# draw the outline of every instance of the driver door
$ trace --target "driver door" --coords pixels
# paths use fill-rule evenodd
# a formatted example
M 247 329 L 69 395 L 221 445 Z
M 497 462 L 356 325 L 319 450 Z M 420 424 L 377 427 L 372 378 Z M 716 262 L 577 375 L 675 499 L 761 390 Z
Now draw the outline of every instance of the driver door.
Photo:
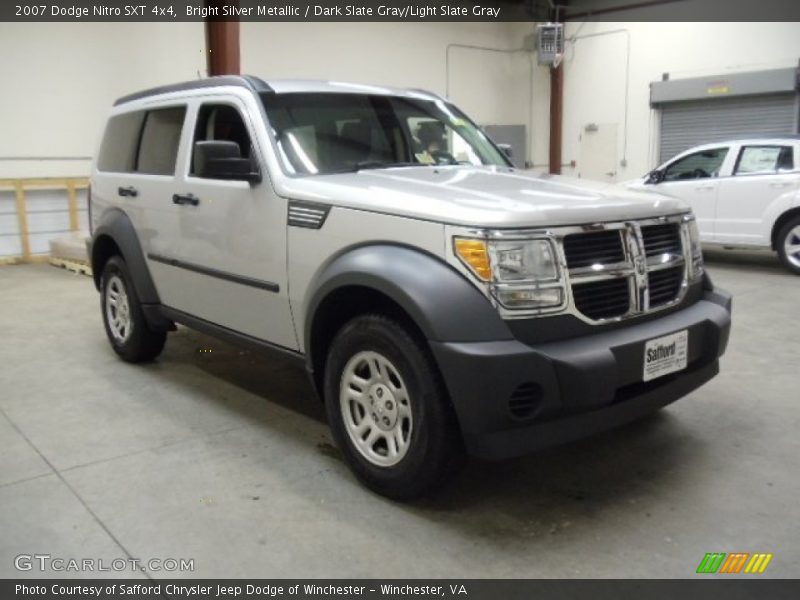
M 653 186 L 655 191 L 679 198 L 688 203 L 696 216 L 702 242 L 711 242 L 716 240 L 716 212 L 719 189 L 719 177 L 730 149 L 727 145 L 713 148 L 709 148 L 682 156 L 666 166 L 663 170 L 663 180 Z
M 153 258 L 162 275 L 159 288 L 170 306 L 215 325 L 290 349 L 297 349 L 297 343 L 289 307 L 286 265 L 286 200 L 275 194 L 266 175 L 260 183 L 232 179 L 212 179 L 203 177 L 193 159 L 193 143 L 205 141 L 235 142 L 239 147 L 241 156 L 251 160 L 252 169 L 266 173 L 252 122 L 242 102 L 234 98 L 208 96 L 193 106 L 189 116 L 190 127 L 184 160 L 180 166 L 171 201 L 174 234 L 169 244 L 163 247 L 163 256 Z

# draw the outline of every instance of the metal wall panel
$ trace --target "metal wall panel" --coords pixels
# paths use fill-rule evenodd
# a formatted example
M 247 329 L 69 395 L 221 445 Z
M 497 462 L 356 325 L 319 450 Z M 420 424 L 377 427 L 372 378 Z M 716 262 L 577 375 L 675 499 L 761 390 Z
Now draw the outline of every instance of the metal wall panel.
M 697 145 L 740 138 L 778 136 L 797 133 L 798 114 L 797 93 L 774 94 L 687 101 L 665 104 L 661 106 L 660 144 L 660 163 L 685 150 Z
M 798 87 L 798 67 L 739 73 L 732 73 L 692 78 L 666 80 L 651 82 L 651 104 L 655 106 L 665 103 L 715 97 L 732 97 L 746 95 L 763 95 L 777 93 L 794 92 Z
M 527 152 L 527 138 L 525 125 L 486 125 L 482 127 L 486 133 L 495 143 L 502 144 L 510 144 L 512 152 L 511 161 L 514 166 L 518 168 L 525 168 L 528 159 Z

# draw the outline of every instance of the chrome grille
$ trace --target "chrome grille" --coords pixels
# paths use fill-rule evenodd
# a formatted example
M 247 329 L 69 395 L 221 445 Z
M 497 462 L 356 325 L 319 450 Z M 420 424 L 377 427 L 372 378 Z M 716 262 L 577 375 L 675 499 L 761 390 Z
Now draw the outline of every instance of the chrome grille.
M 574 310 L 585 319 L 594 322 L 627 318 L 665 307 L 680 301 L 686 288 L 686 267 L 688 243 L 684 243 L 685 229 L 682 225 L 683 216 L 609 224 L 601 224 L 576 230 L 566 230 L 562 235 L 563 262 L 568 271 Z
M 596 320 L 605 319 L 627 314 L 630 309 L 630 286 L 628 277 L 627 278 L 611 279 L 581 284 L 573 284 L 572 288 L 575 305 L 578 310 L 586 316 Z
M 648 278 L 649 304 L 651 308 L 663 305 L 669 303 L 675 299 L 680 292 L 683 281 L 684 267 L 681 266 L 649 272 Z
M 682 254 L 682 247 L 679 223 L 668 223 L 657 225 L 645 226 L 641 228 L 646 257 L 662 256 L 668 254 L 679 256 Z
M 605 231 L 592 232 L 567 235 L 564 239 L 563 243 L 567 266 L 571 269 L 589 267 L 594 264 L 610 264 L 622 262 L 626 259 L 620 230 L 607 230 Z

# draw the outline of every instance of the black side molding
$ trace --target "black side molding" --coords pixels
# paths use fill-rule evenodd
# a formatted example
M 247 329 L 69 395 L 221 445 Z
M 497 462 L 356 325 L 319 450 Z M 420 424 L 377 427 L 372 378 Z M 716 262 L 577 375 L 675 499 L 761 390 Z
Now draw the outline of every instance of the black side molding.
M 231 86 L 244 87 L 255 93 L 272 92 L 272 88 L 265 82 L 259 78 L 247 75 L 241 76 L 219 76 L 151 88 L 130 94 L 117 99 L 113 105 L 116 106 L 152 96 L 174 92 L 216 87 Z
M 148 253 L 147 258 L 153 261 L 205 275 L 239 284 L 261 289 L 275 293 L 279 293 L 280 289 L 278 284 L 271 282 L 234 274 L 175 259 L 162 256 L 156 254 Z
M 294 360 L 302 365 L 304 357 L 301 353 L 233 330 L 223 326 L 164 305 L 158 308 L 163 318 L 179 323 L 187 327 L 226 341 L 237 346 L 259 352 L 277 353 Z

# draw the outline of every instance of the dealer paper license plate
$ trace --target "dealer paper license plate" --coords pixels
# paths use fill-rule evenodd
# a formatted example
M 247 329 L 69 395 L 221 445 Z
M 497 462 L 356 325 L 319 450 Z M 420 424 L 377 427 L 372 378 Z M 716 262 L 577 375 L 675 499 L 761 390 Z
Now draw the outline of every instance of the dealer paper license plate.
M 643 381 L 649 381 L 667 374 L 685 369 L 687 365 L 688 337 L 688 331 L 684 330 L 677 333 L 650 340 L 644 344 L 644 360 Z

